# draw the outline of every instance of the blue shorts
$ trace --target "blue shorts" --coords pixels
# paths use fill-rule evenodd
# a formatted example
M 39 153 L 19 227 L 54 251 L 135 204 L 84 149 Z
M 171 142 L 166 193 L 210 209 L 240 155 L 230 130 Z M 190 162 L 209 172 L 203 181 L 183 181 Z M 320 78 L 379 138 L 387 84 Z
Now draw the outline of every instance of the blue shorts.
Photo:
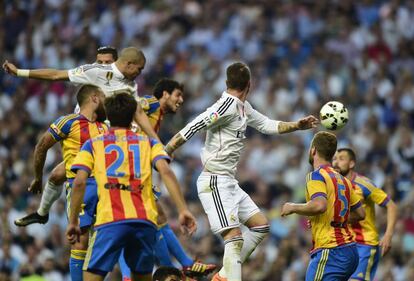
M 103 275 L 113 270 L 114 266 L 118 261 L 122 252 L 126 263 L 132 271 L 141 274 L 148 274 L 152 273 L 155 261 L 154 250 L 156 239 L 156 234 L 157 230 L 156 226 L 148 222 L 140 221 L 128 222 L 115 222 L 104 226 L 98 227 L 91 238 L 83 269 L 84 270 Z
M 364 281 L 365 280 L 373 280 L 377 269 L 380 257 L 380 246 L 374 246 L 359 244 L 357 244 L 357 248 L 359 256 L 359 264 L 356 270 L 352 275 L 352 279 L 360 280 Z
M 79 215 L 80 223 L 80 228 L 89 227 L 94 224 L 97 204 L 98 200 L 97 189 L 97 184 L 94 178 L 88 178 L 86 183 L 86 187 L 83 202 L 81 206 L 81 211 Z M 71 204 L 70 204 L 72 188 L 73 179 L 68 179 L 66 186 L 67 211 L 68 216 L 70 213 Z
M 358 266 L 358 252 L 355 244 L 353 243 L 329 249 L 322 249 L 311 255 L 311 259 L 306 274 L 306 281 L 316 281 L 320 280 L 329 281 L 347 281 Z

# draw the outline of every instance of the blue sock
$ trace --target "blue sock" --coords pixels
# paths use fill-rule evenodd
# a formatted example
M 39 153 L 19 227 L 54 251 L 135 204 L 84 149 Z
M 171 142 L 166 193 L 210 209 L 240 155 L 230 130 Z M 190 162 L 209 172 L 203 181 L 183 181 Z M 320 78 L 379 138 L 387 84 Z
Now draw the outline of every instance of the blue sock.
M 122 251 L 119 260 L 118 259 L 120 269 L 122 276 L 123 279 L 121 280 L 129 279 L 130 281 L 131 276 L 131 272 L 125 261 L 124 257 L 123 250 Z
M 70 272 L 71 280 L 74 281 L 83 281 L 83 266 L 86 254 L 87 251 L 83 250 L 71 250 L 70 265 Z
M 175 234 L 168 224 L 166 224 L 159 229 L 162 233 L 167 244 L 169 250 L 172 254 L 179 262 L 182 266 L 186 267 L 187 266 L 192 266 L 194 262 L 194 260 L 188 256 L 184 250 Z
M 172 262 L 169 252 L 166 240 L 161 230 L 157 230 L 157 241 L 155 247 L 155 254 L 158 261 L 161 266 L 175 267 Z

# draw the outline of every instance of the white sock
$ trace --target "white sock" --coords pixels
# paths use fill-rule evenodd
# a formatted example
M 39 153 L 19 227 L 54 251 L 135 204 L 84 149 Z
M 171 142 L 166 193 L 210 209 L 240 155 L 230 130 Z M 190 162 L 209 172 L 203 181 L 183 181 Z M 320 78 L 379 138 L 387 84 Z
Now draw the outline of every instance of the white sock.
M 63 189 L 63 185 L 56 185 L 52 182 L 48 181 L 45 186 L 43 191 L 41 200 L 40 205 L 37 211 L 38 215 L 44 216 L 48 214 L 53 203 L 59 198 L 61 194 Z
M 244 241 L 242 250 L 241 251 L 241 259 L 242 263 L 244 263 L 254 251 L 258 244 L 260 244 L 263 239 L 267 236 L 270 230 L 270 226 L 268 225 L 262 225 L 264 226 L 259 226 L 250 228 L 249 230 L 243 233 L 243 237 Z
M 223 266 L 219 273 L 219 276 L 227 278 L 228 281 L 241 281 L 241 272 L 242 274 L 241 265 L 241 261 L 240 256 L 241 254 L 241 250 L 243 246 L 243 238 L 240 236 L 238 236 L 227 240 L 224 242 L 225 244 L 223 260 Z

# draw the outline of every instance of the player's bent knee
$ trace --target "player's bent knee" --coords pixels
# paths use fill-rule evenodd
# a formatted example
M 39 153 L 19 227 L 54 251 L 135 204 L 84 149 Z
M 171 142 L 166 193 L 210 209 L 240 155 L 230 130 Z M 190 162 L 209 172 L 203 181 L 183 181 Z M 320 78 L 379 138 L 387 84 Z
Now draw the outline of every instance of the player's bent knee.
M 66 179 L 66 175 L 65 166 L 60 164 L 54 168 L 51 173 L 48 180 L 54 184 L 56 185 L 60 185 L 64 183 Z
M 233 238 L 236 237 L 242 236 L 242 233 L 239 227 L 234 228 L 230 229 L 229 229 L 222 232 L 221 235 L 225 241 Z
M 260 212 L 255 214 L 247 220 L 244 224 L 245 225 L 249 228 L 262 226 L 267 225 L 269 225 L 269 222 L 265 215 L 262 213 Z

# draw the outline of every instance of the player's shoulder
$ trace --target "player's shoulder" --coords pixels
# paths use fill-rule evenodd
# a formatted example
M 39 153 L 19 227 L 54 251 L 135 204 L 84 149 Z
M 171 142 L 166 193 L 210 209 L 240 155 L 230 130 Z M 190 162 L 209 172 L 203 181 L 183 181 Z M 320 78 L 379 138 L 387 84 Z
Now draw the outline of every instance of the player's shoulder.
M 80 119 L 81 117 L 81 115 L 79 114 L 73 113 L 71 114 L 63 115 L 56 119 L 53 123 L 55 126 L 62 127 L 66 125 L 71 124 L 75 121 Z
M 221 116 L 236 113 L 237 111 L 237 103 L 236 98 L 235 98 L 228 94 L 223 94 L 215 103 L 213 106 L 217 115 Z
M 378 188 L 373 182 L 371 179 L 365 176 L 360 174 L 356 174 L 354 179 L 353 182 L 358 185 L 362 185 L 363 186 L 371 189 L 376 188 Z
M 139 98 L 139 103 L 143 110 L 150 114 L 151 113 L 157 110 L 160 106 L 159 100 L 154 96 L 152 95 L 145 95 L 140 97 Z
M 111 64 L 107 65 L 108 64 L 102 64 L 95 63 L 91 64 L 86 64 L 81 66 L 82 70 L 85 71 L 85 72 L 90 70 L 93 69 L 97 71 L 112 71 L 113 69 L 112 65 Z
M 322 168 L 319 168 L 313 171 L 308 173 L 306 177 L 306 180 L 307 182 L 312 181 L 320 181 L 325 182 L 324 171 Z

